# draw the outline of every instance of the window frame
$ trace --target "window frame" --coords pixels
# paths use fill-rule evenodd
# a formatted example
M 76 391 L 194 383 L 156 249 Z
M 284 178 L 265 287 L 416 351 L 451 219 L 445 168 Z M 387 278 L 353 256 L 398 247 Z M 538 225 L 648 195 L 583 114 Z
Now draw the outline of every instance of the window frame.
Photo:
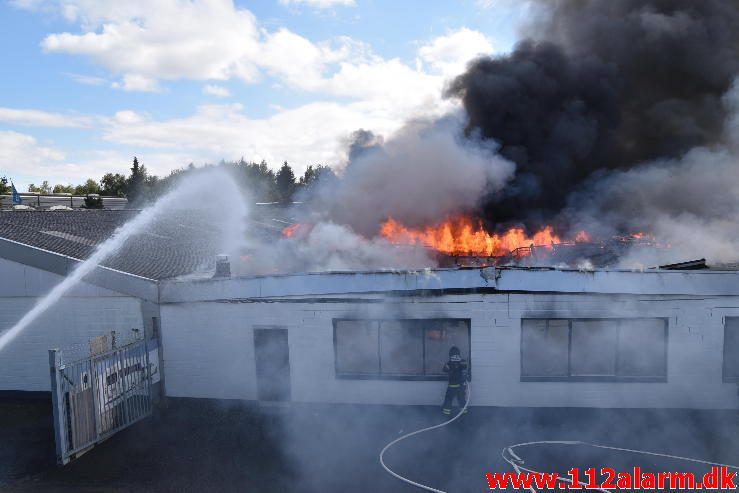
M 418 374 L 420 375 L 384 373 L 382 371 L 381 334 L 381 322 L 413 322 L 417 323 L 433 321 L 438 322 L 450 322 L 454 323 L 464 322 L 467 326 L 466 335 L 471 353 L 471 318 L 453 318 L 449 317 L 431 318 L 409 318 L 397 319 L 365 318 L 344 318 L 332 318 L 333 334 L 334 366 L 334 374 L 336 379 L 347 380 L 388 380 L 411 381 L 445 381 L 449 378 L 443 374 Z M 340 372 L 338 366 L 337 328 L 339 323 L 344 321 L 359 322 L 378 322 L 377 348 L 379 373 Z M 426 328 L 423 332 L 422 354 L 424 371 L 426 366 Z M 471 371 L 471 355 L 467 354 L 468 367 Z
M 669 331 L 669 317 L 621 317 L 601 318 L 593 317 L 577 318 L 555 317 L 522 317 L 520 324 L 520 355 L 519 374 L 520 382 L 562 382 L 641 383 L 668 383 Z M 618 375 L 619 367 L 619 348 L 617 343 L 615 350 L 616 375 L 593 375 L 585 376 L 572 374 L 572 331 L 573 321 L 581 322 L 612 321 L 618 322 L 618 329 L 617 338 L 621 337 L 621 325 L 626 322 L 637 320 L 662 320 L 664 336 L 663 352 L 664 360 L 664 376 L 634 376 Z M 557 320 L 564 320 L 568 322 L 567 363 L 567 376 L 531 376 L 523 374 L 524 356 L 524 323 L 528 320 L 542 321 Z

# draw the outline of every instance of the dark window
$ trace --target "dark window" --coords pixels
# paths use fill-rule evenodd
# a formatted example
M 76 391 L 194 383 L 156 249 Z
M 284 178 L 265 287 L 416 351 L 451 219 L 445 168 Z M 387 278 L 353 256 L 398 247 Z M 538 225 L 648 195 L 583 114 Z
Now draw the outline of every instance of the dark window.
M 641 319 L 522 319 L 521 352 L 521 381 L 630 381 L 665 382 L 667 378 L 667 325 L 665 319 L 657 318 Z
M 724 337 L 723 360 L 723 380 L 727 382 L 739 382 L 739 317 L 725 317 L 724 324 Z
M 337 376 L 341 378 L 386 378 L 432 380 L 444 379 L 443 367 L 448 358 L 448 352 L 451 346 L 456 345 L 465 357 L 469 359 L 469 351 L 470 323 L 469 319 L 433 319 L 363 320 L 334 319 L 335 364 Z

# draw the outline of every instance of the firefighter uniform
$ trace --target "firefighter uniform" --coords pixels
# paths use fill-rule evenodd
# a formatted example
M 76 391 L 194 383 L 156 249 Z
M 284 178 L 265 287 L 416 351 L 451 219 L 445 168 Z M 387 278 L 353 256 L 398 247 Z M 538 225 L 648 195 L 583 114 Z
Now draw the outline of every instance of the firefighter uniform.
M 448 384 L 442 409 L 442 412 L 447 415 L 451 415 L 453 401 L 456 397 L 457 402 L 460 407 L 464 406 L 466 402 L 467 383 L 469 376 L 469 370 L 467 362 L 461 358 L 460 350 L 456 347 L 452 347 L 449 352 L 449 360 L 444 366 L 443 370 L 448 376 Z

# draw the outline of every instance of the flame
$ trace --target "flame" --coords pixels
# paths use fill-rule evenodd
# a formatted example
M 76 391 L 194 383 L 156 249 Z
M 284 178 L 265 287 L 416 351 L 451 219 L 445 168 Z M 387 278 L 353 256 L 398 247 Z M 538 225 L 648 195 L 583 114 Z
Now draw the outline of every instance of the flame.
M 528 247 L 532 245 L 549 247 L 554 244 L 561 243 L 561 239 L 555 234 L 551 226 L 544 227 L 532 236 L 528 236 L 523 228 L 515 227 L 500 234 L 492 234 L 487 232 L 479 221 L 475 223 L 471 218 L 464 216 L 456 216 L 436 225 L 419 228 L 409 228 L 393 218 L 389 218 L 381 225 L 380 236 L 395 244 L 408 244 L 423 245 L 427 247 L 449 255 L 498 256 L 507 254 L 521 247 Z
M 282 235 L 286 237 L 291 237 L 295 235 L 300 228 L 302 224 L 296 223 L 288 226 L 283 229 L 282 230 Z
M 575 236 L 575 240 L 573 240 L 577 243 L 586 243 L 591 241 L 591 237 L 586 231 L 582 230 L 578 232 L 577 232 Z

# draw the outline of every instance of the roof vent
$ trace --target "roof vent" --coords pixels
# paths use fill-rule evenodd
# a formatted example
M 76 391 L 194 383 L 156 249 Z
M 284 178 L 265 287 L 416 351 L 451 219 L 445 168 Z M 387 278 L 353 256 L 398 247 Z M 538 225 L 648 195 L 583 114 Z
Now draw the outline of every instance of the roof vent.
M 230 278 L 231 274 L 230 263 L 228 255 L 222 254 L 216 256 L 216 266 L 215 273 L 213 278 Z

